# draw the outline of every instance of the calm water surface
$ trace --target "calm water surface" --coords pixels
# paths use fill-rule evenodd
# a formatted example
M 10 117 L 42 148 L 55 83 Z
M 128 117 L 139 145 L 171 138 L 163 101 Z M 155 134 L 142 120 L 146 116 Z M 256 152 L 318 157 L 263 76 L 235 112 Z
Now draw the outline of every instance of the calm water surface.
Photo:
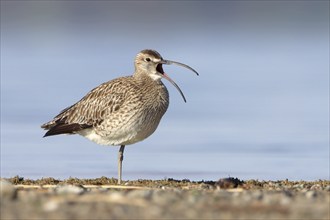
M 146 140 L 126 148 L 123 167 L 123 179 L 155 179 L 170 178 L 200 180 L 214 180 L 230 176 L 245 179 L 275 180 L 279 179 L 302 180 L 329 179 L 329 1 L 315 1 L 223 2 L 136 2 L 81 2 L 77 1 L 40 3 L 15 1 L 1 1 L 1 177 L 22 176 L 28 178 L 54 177 L 63 179 L 68 177 L 91 178 L 103 176 L 117 177 L 117 147 L 107 147 L 99 146 L 79 136 L 62 136 L 42 138 L 44 132 L 39 125 L 49 120 L 61 110 L 77 101 L 91 89 L 108 80 L 133 73 L 133 58 L 140 49 L 150 48 L 157 49 L 166 59 L 175 60 L 191 65 L 200 73 L 199 77 L 181 67 L 165 66 L 164 70 L 180 85 L 188 100 L 186 104 L 172 85 L 166 82 L 171 98 L 170 107 L 156 132 Z

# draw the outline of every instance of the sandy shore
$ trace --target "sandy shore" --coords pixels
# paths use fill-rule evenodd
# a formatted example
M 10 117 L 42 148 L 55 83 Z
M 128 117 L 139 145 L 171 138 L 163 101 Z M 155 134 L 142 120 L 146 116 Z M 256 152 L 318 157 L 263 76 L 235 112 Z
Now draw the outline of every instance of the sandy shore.
M 0 204 L 1 212 L 1 219 L 330 219 L 330 181 L 317 181 L 313 182 L 299 181 L 295 182 L 286 180 L 282 181 L 243 181 L 232 178 L 222 179 L 216 182 L 210 181 L 192 182 L 188 180 L 176 180 L 170 179 L 153 181 L 149 180 L 126 181 L 120 186 L 116 185 L 116 180 L 103 177 L 95 179 L 78 179 L 72 178 L 65 180 L 57 180 L 53 178 L 46 178 L 38 180 L 30 180 L 19 177 L 1 179 L 1 200 Z

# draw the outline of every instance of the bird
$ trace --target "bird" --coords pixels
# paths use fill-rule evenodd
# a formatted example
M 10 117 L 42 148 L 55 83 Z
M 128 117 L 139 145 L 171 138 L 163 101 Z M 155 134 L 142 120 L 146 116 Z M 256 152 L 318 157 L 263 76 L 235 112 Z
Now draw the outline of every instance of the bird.
M 50 121 L 40 126 L 47 131 L 43 137 L 65 134 L 78 134 L 100 145 L 115 146 L 120 146 L 118 153 L 118 184 L 122 184 L 122 164 L 125 146 L 130 145 L 143 140 L 150 136 L 157 128 L 161 119 L 167 110 L 169 105 L 169 94 L 167 88 L 160 79 L 166 79 L 176 88 L 186 103 L 186 99 L 180 88 L 163 70 L 163 65 L 177 65 L 189 69 L 199 76 L 199 73 L 188 65 L 175 61 L 163 59 L 161 55 L 155 50 L 149 49 L 144 49 L 137 54 L 134 61 L 135 70 L 132 75 L 120 77 L 101 84 L 89 92 L 79 101 L 63 110 Z

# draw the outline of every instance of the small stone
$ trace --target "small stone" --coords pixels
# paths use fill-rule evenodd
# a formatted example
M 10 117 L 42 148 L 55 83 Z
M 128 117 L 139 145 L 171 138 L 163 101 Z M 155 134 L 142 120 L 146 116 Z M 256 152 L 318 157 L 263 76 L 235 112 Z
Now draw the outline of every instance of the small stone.
M 253 199 L 262 200 L 263 198 L 263 192 L 261 191 L 256 191 L 252 192 L 252 195 L 251 195 Z
M 199 189 L 210 189 L 210 186 L 208 184 L 202 183 L 199 185 Z M 220 186 L 220 188 L 221 188 L 221 187 Z
M 293 197 L 293 193 L 291 191 L 287 190 L 286 190 L 282 192 L 284 193 L 283 194 L 280 198 L 280 204 L 285 205 L 289 205 L 292 201 Z
M 189 203 L 187 204 L 194 204 L 199 201 L 199 197 L 195 194 L 193 195 L 189 195 L 187 199 L 185 200 Z
M 43 210 L 48 212 L 55 211 L 57 210 L 59 206 L 59 202 L 58 202 L 55 200 L 49 200 L 51 201 L 47 201 L 43 206 Z
M 280 204 L 283 205 L 289 205 L 292 201 L 293 200 L 289 197 L 282 197 L 280 200 Z
M 288 190 L 284 190 L 283 193 L 286 197 L 292 198 L 293 197 L 293 193 L 292 192 Z
M 138 198 L 147 199 L 149 200 L 152 196 L 153 191 L 151 190 L 134 190 L 130 191 L 127 195 L 127 197 L 132 198 Z
M 109 193 L 109 198 L 110 200 L 115 202 L 122 201 L 125 199 L 125 198 L 122 192 L 116 191 L 112 191 L 114 192 Z
M 5 180 L 0 180 L 0 196 L 1 198 L 14 199 L 17 197 L 17 191 L 13 184 L 12 184 L 9 182 Z
M 297 189 L 304 189 L 305 188 L 305 184 L 296 184 L 292 186 L 294 187 L 292 188 Z
M 306 197 L 309 198 L 316 198 L 317 196 L 317 192 L 315 191 L 307 191 L 305 194 Z
M 86 190 L 84 187 L 75 185 L 62 185 L 60 186 L 59 186 L 55 188 L 55 192 L 58 194 L 74 194 L 79 195 L 83 194 Z
M 313 190 L 321 190 L 322 189 L 321 185 L 317 184 L 313 185 L 312 185 L 310 189 Z
M 253 199 L 252 192 L 250 191 L 243 191 L 242 195 L 241 193 L 241 198 L 240 202 L 243 202 L 243 204 L 247 204 L 250 203 Z
M 173 191 L 168 191 L 158 190 L 160 191 L 155 191 L 152 196 L 152 201 L 157 204 L 162 205 L 169 204 L 173 204 L 179 199 Z

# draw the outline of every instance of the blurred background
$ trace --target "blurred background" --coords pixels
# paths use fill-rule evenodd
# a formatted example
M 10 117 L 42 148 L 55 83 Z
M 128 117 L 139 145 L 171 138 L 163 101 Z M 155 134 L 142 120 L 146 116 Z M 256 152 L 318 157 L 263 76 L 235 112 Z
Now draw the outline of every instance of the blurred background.
M 50 120 L 63 109 L 79 100 L 90 90 L 103 82 L 122 76 L 132 74 L 134 70 L 133 59 L 140 50 L 148 48 L 157 50 L 164 58 L 185 63 L 193 67 L 200 73 L 199 78 L 188 70 L 175 66 L 165 66 L 164 70 L 179 84 L 187 99 L 185 104 L 180 95 L 171 84 L 165 81 L 170 93 L 171 102 L 168 110 L 155 133 L 145 141 L 126 147 L 123 167 L 123 179 L 158 179 L 169 178 L 199 180 L 215 180 L 225 177 L 237 177 L 241 179 L 278 180 L 276 179 L 305 180 L 329 179 L 329 1 L 128 1 L 1 1 L 1 177 L 22 176 L 26 178 L 54 177 L 63 179 L 68 177 L 93 178 L 102 176 L 117 177 L 117 157 L 118 147 L 103 147 L 76 135 L 42 138 L 44 132 L 39 126 Z

